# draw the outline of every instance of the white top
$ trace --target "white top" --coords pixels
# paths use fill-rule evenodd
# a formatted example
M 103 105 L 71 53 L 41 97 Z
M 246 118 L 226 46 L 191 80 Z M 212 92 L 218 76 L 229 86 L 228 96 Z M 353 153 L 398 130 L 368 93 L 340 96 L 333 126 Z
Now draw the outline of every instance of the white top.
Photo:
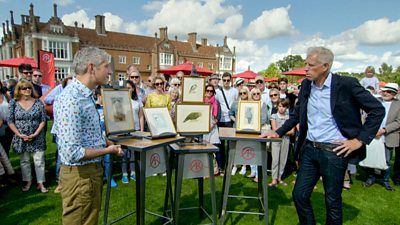
M 379 89 L 379 81 L 377 77 L 373 76 L 374 77 L 365 77 L 360 80 L 360 84 L 365 88 L 369 87 L 367 86 L 372 86 L 375 90 L 376 91 L 380 90 Z
M 0 119 L 5 120 L 7 120 L 9 113 L 9 103 L 8 103 L 6 98 L 3 94 L 3 101 L 0 105 Z
M 143 107 L 143 103 L 139 100 L 131 100 L 133 116 L 134 120 L 134 128 L 136 131 L 140 131 L 140 127 L 139 114 L 139 109 Z
M 264 91 L 261 93 L 261 97 L 262 103 L 267 105 L 271 104 L 268 102 L 272 101 L 270 99 L 269 93 L 270 91 L 269 89 L 265 87 Z
M 223 95 L 221 89 L 216 89 L 216 98 L 219 103 L 220 103 L 221 109 L 221 118 L 220 122 L 230 122 L 229 111 L 231 107 L 233 102 L 237 99 L 238 95 L 238 92 L 236 88 L 235 88 L 232 87 L 227 90 L 227 89 L 222 88 L 224 91 L 226 99 L 228 103 L 229 108 L 229 110 L 227 106 Z

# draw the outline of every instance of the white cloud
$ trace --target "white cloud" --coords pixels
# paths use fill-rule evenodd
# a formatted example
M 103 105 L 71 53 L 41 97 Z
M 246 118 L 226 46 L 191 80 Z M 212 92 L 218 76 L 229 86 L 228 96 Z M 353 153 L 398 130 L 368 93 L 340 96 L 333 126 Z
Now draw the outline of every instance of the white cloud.
M 80 24 L 83 23 L 85 27 L 94 29 L 95 27 L 95 21 L 94 17 L 90 18 L 85 10 L 82 9 L 75 12 L 68 14 L 63 15 L 61 19 L 66 25 L 73 26 L 75 21 L 79 21 Z M 105 17 L 105 26 L 107 31 L 122 31 L 124 22 L 122 18 L 109 12 L 107 12 L 103 14 Z
M 122 29 L 123 19 L 120 17 L 109 12 L 107 12 L 103 14 L 105 17 L 105 24 L 106 30 L 111 31 L 121 31 Z
M 296 32 L 288 13 L 289 9 L 290 9 L 290 5 L 286 7 L 277 8 L 270 10 L 266 10 L 257 18 L 251 22 L 245 30 L 245 34 L 247 38 L 252 39 L 269 39 L 274 37 L 294 34 Z
M 72 0 L 56 0 L 53 2 L 61 6 L 66 6 L 74 3 L 76 1 Z
M 143 10 L 151 12 L 159 10 L 163 5 L 166 2 L 164 1 L 151 1 L 142 6 L 142 8 Z

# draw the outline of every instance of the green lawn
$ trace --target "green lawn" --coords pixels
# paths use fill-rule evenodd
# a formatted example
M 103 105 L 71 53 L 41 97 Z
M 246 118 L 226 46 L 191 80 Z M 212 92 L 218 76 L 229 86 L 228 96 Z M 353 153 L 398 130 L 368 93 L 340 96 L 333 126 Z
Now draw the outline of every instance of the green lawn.
M 46 172 L 47 184 L 50 188 L 50 192 L 44 195 L 33 188 L 26 194 L 21 191 L 21 184 L 3 190 L 0 194 L 0 224 L 4 225 L 13 224 L 23 225 L 28 224 L 50 225 L 61 224 L 61 195 L 52 193 L 56 185 L 54 180 L 55 154 L 55 145 L 51 142 L 51 138 L 48 134 L 48 147 L 46 155 Z M 388 192 L 381 186 L 377 184 L 367 189 L 362 187 L 363 174 L 360 169 L 361 174 L 357 176 L 351 190 L 343 192 L 344 224 L 376 225 L 381 224 L 400 224 L 399 206 L 400 200 L 400 189 L 395 192 Z M 292 182 L 295 177 L 291 176 L 287 181 L 289 186 L 269 189 L 269 217 L 270 224 L 297 224 L 297 217 L 294 205 L 291 199 Z M 135 209 L 135 183 L 122 184 L 120 180 L 120 169 L 117 165 L 113 171 L 117 173 L 115 176 L 119 186 L 112 189 L 109 221 Z M 147 188 L 146 204 L 147 210 L 161 212 L 163 204 L 166 177 L 149 177 L 146 184 Z M 257 195 L 257 184 L 237 174 L 233 179 L 230 193 Z M 197 180 L 184 180 L 181 201 L 181 207 L 194 206 L 197 202 Z M 317 187 L 312 197 L 317 223 L 324 224 L 325 218 L 325 207 L 322 183 L 318 183 Z M 239 200 L 233 199 L 228 202 L 228 209 L 257 211 L 257 202 L 253 200 Z M 244 215 L 229 215 L 225 224 L 263 224 L 258 220 L 258 216 Z M 180 224 L 200 224 L 209 222 L 198 217 L 197 210 L 180 212 Z M 216 180 L 217 194 L 217 205 L 219 210 L 221 201 L 222 178 L 218 176 Z M 11 157 L 12 163 L 19 175 L 19 157 L 12 152 Z M 205 185 L 205 196 L 207 208 L 210 211 L 209 196 L 209 183 L 206 178 Z M 161 224 L 160 220 L 148 214 L 146 214 L 146 224 Z M 132 224 L 136 221 L 133 215 L 116 224 Z M 102 221 L 103 213 L 100 214 L 100 221 Z M 105 195 L 105 185 L 103 193 Z

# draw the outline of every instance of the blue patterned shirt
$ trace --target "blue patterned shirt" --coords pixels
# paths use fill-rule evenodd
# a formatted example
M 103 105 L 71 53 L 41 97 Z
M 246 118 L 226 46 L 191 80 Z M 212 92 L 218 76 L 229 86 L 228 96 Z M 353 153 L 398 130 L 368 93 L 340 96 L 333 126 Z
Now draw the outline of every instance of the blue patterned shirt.
M 75 78 L 72 83 L 65 88 L 55 101 L 54 106 L 54 125 L 51 132 L 56 135 L 58 140 L 59 152 L 61 163 L 68 166 L 78 166 L 101 161 L 102 157 L 87 160 L 83 160 L 86 148 L 100 149 L 106 147 L 106 141 L 102 133 L 99 114 L 96 109 L 95 103 L 93 97 L 92 91 Z

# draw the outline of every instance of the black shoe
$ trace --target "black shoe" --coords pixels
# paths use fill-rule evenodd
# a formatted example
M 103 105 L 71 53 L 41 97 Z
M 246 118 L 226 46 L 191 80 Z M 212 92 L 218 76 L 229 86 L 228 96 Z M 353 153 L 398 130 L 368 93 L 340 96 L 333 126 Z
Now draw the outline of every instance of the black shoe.
M 400 186 L 400 181 L 394 180 L 393 183 L 395 186 Z
M 369 187 L 373 185 L 374 183 L 375 182 L 371 179 L 367 179 L 366 182 L 363 183 L 364 188 L 365 187 Z
M 390 185 L 388 182 L 384 182 L 383 185 L 384 186 L 386 190 L 390 191 L 394 191 L 396 190 L 392 187 Z

